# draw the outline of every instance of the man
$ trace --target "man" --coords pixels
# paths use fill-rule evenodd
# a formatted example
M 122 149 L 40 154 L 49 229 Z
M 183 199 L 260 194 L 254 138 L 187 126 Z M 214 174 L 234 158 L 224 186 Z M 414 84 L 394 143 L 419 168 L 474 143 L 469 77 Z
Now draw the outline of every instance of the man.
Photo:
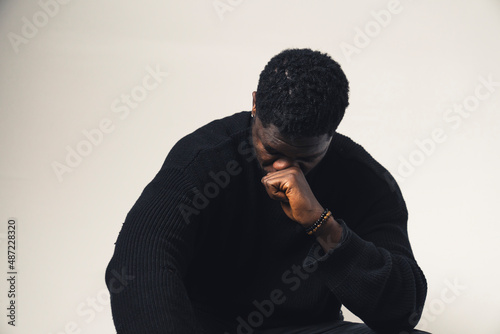
M 284 51 L 270 60 L 261 74 L 257 91 L 253 93 L 253 112 L 243 112 L 212 122 L 180 140 L 169 153 L 160 171 L 143 192 L 128 215 L 116 243 L 115 253 L 108 266 L 106 274 L 115 325 L 118 333 L 308 333 L 404 333 L 412 330 L 420 318 L 426 294 L 426 281 L 413 256 L 407 234 L 407 210 L 399 189 L 391 175 L 361 147 L 346 137 L 335 132 L 348 105 L 348 82 L 339 65 L 325 54 L 307 49 L 295 49 Z M 354 324 L 342 321 L 341 304 L 363 319 L 364 324 Z M 128 278 L 117 281 L 120 275 Z

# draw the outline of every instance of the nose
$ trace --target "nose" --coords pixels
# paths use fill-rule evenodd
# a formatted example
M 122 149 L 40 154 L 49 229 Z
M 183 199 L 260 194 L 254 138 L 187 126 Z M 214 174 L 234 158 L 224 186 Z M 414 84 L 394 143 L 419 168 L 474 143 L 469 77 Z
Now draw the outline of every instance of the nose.
M 298 167 L 298 164 L 294 161 L 292 159 L 286 158 L 279 158 L 273 162 L 273 168 L 277 171 L 281 170 L 294 166 Z

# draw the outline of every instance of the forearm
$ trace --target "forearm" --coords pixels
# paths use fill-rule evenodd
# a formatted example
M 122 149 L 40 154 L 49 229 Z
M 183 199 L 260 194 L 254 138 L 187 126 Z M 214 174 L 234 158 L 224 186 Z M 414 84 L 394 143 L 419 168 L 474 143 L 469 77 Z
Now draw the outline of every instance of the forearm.
M 183 333 L 187 334 L 200 332 L 192 308 L 182 281 L 172 269 L 164 267 L 150 268 L 143 266 L 132 268 L 112 259 L 107 269 L 106 276 L 106 282 L 111 295 L 111 304 L 114 323 L 118 334 L 150 333 L 154 334 Z M 116 279 L 116 273 L 121 271 L 127 274 L 124 281 L 123 277 Z
M 392 252 L 382 247 L 377 247 L 374 243 L 363 240 L 346 226 L 342 224 L 345 234 L 343 242 L 336 248 L 331 250 L 319 260 L 318 270 L 324 278 L 325 283 L 341 302 L 343 304 L 366 323 L 375 329 L 406 329 L 414 326 L 418 320 L 425 300 L 426 290 L 425 277 L 413 258 L 410 249 L 406 254 Z M 329 242 L 325 245 L 332 246 Z M 328 241 L 328 233 L 325 237 Z
M 318 242 L 321 246 L 324 252 L 326 253 L 332 249 L 336 248 L 340 242 L 342 235 L 342 228 L 340 224 L 331 216 L 330 216 L 326 222 L 321 226 L 318 229 L 314 234 Z
M 173 195 L 178 185 L 172 180 L 167 190 L 157 182 L 149 183 L 127 216 L 117 240 L 114 253 L 106 272 L 106 282 L 111 294 L 111 305 L 115 324 L 118 334 L 147 333 L 161 334 L 165 333 L 198 333 L 196 318 L 183 281 L 188 265 L 197 224 L 194 218 L 191 224 L 186 224 L 177 208 L 183 197 Z M 126 271 L 130 279 L 125 282 L 116 279 L 114 272 Z

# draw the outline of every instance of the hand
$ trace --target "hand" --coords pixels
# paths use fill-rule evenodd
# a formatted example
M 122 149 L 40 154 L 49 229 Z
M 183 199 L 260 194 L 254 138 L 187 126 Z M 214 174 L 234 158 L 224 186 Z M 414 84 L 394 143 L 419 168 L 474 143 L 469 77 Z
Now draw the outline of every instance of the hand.
M 302 225 L 306 228 L 313 224 L 321 215 L 324 209 L 316 199 L 305 177 L 300 168 L 294 166 L 285 169 L 267 174 L 261 180 L 268 194 L 272 199 L 280 201 L 285 214 L 291 219 Z

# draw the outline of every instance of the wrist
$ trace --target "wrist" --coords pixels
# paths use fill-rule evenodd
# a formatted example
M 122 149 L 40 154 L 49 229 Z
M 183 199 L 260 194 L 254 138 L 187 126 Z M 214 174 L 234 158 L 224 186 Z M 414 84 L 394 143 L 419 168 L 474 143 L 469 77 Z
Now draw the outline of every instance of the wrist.
M 323 214 L 325 214 L 325 209 L 323 206 L 319 205 L 313 209 L 312 209 L 308 211 L 308 218 L 304 219 L 304 223 L 300 224 L 306 229 L 310 228 L 312 226 L 320 219 Z
M 330 210 L 326 209 L 321 213 L 321 215 L 313 224 L 306 228 L 305 232 L 309 235 L 313 235 L 323 224 L 325 224 L 332 214 Z
M 331 215 L 326 222 L 314 232 L 314 235 L 325 250 L 335 248 L 340 242 L 342 235 L 342 227 Z

